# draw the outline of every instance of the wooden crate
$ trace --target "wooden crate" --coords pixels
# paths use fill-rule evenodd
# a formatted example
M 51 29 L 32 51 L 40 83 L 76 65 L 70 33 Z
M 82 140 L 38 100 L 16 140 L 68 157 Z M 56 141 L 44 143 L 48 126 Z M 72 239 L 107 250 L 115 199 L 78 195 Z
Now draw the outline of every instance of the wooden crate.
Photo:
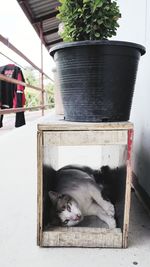
M 38 167 L 38 205 L 37 228 L 37 241 L 39 246 L 46 247 L 57 247 L 61 246 L 68 247 L 111 247 L 126 248 L 127 246 L 129 219 L 131 184 L 131 177 L 132 173 L 131 166 L 131 154 L 133 135 L 133 124 L 129 122 L 115 123 L 88 123 L 66 122 L 62 120 L 58 120 L 47 124 L 39 124 L 38 127 L 37 139 Z M 111 230 L 105 228 L 77 227 L 53 227 L 48 230 L 44 229 L 43 220 L 43 212 L 44 208 L 43 195 L 43 166 L 45 155 L 45 148 L 52 153 L 51 159 L 56 163 L 58 154 L 55 151 L 54 147 L 69 146 L 86 146 L 90 146 L 94 145 L 103 146 L 115 145 L 126 146 L 127 154 L 125 165 L 126 170 L 125 181 L 125 188 L 123 192 L 124 196 L 123 206 L 122 225 L 115 229 Z

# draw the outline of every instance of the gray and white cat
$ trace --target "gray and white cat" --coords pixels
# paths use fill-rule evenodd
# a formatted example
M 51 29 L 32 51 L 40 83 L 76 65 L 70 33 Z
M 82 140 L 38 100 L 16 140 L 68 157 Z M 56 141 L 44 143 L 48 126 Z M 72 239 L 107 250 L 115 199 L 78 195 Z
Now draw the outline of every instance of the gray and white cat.
M 104 200 L 101 193 L 102 189 L 96 182 L 92 172 L 88 169 L 81 168 L 70 166 L 66 166 L 57 171 L 56 175 L 56 179 L 57 183 L 55 187 L 55 191 L 49 191 L 49 196 L 57 212 L 57 214 L 60 220 L 62 225 L 67 226 L 73 226 L 77 224 L 83 220 L 84 216 L 89 216 L 94 215 L 98 217 L 108 225 L 109 229 L 112 229 L 116 227 L 116 222 L 114 217 L 115 213 L 114 205 L 110 201 Z

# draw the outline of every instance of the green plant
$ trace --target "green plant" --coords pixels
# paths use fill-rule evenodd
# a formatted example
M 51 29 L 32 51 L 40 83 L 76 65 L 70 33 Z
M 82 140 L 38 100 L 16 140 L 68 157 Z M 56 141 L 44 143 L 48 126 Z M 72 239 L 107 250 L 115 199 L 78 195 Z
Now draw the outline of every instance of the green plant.
M 46 94 L 46 104 L 50 105 L 49 106 L 49 108 L 54 108 L 55 104 L 54 103 L 54 85 L 50 83 L 49 83 L 45 86 Z
M 27 87 L 25 89 L 26 103 L 26 107 L 35 107 L 40 105 L 41 93 L 38 92 L 40 91 L 36 91 Z M 37 77 L 37 72 L 31 67 L 26 67 L 25 71 L 24 72 L 24 76 L 27 83 L 31 85 L 38 86 L 39 88 L 39 77 Z M 45 97 L 45 104 L 49 105 L 49 108 L 53 108 L 54 106 L 54 85 L 46 82 L 46 85 L 44 85 L 44 88 L 46 92 Z
M 116 35 L 117 27 L 119 27 L 118 20 L 121 16 L 118 5 L 117 5 L 116 1 L 106 0 L 58 0 L 62 4 L 58 7 L 59 13 L 57 16 L 63 24 L 64 28 L 63 32 L 60 34 L 64 41 L 74 41 L 91 40 L 95 40 L 106 39 Z
M 37 91 L 32 91 L 28 89 L 29 90 L 25 90 L 26 102 L 26 107 L 34 107 L 38 106 L 40 101 L 39 100 L 40 98 L 39 93 L 35 92 Z
M 26 100 L 26 107 L 35 107 L 39 105 L 40 105 L 40 101 L 41 97 L 40 93 L 31 89 L 27 88 L 26 88 L 25 92 Z M 45 104 L 50 106 L 49 107 L 49 108 L 53 108 L 54 106 L 54 86 L 50 83 L 48 83 L 44 88 L 46 92 L 45 99 Z

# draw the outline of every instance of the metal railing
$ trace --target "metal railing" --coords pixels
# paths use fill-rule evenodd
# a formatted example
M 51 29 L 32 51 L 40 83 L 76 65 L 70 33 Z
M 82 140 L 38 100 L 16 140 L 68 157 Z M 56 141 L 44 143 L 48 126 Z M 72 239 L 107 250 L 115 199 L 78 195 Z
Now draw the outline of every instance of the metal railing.
M 22 58 L 27 62 L 36 70 L 40 73 L 40 81 L 41 87 L 34 86 L 25 82 L 20 81 L 16 80 L 18 79 L 10 78 L 2 74 L 0 74 L 0 80 L 11 83 L 24 86 L 41 92 L 40 103 L 40 105 L 32 107 L 13 108 L 5 109 L 0 109 L 0 115 L 13 113 L 17 113 L 17 112 L 41 109 L 42 111 L 42 115 L 44 115 L 44 109 L 49 106 L 44 103 L 44 93 L 46 93 L 46 91 L 44 88 L 44 81 L 43 83 L 44 77 L 45 77 L 49 79 L 49 80 L 53 82 L 53 81 L 47 74 L 43 72 L 43 48 L 42 37 L 41 40 L 41 68 L 40 68 L 37 66 L 25 55 L 11 43 L 10 44 L 9 40 L 4 37 L 0 34 L 0 42 L 1 42 L 10 49 Z M 0 52 L 1 55 L 6 56 L 7 59 L 9 57 Z M 9 58 L 10 61 L 14 62 L 14 61 Z M 18 66 L 20 65 L 15 62 Z

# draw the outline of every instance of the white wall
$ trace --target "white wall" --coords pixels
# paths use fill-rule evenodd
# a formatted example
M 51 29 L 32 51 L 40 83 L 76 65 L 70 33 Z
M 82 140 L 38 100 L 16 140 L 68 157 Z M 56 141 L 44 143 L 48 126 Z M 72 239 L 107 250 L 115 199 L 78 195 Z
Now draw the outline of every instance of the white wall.
M 128 0 L 124 1 L 122 0 L 118 0 L 121 9 L 122 17 L 120 21 L 120 27 L 116 39 L 130 41 L 142 44 L 146 47 L 146 55 L 142 57 L 140 61 L 134 95 L 132 107 L 130 120 L 134 122 L 135 131 L 134 142 L 134 149 L 133 153 L 134 163 L 134 170 L 139 180 L 139 182 L 148 194 L 150 195 L 150 156 L 150 103 L 150 2 L 147 0 Z
M 124 0 L 118 0 L 118 5 L 119 5 L 122 16 L 119 22 L 120 26 L 120 27 L 117 32 L 117 35 L 115 39 L 125 41 L 129 41 L 139 43 L 144 45 L 145 43 L 145 32 L 146 20 L 145 16 L 147 7 L 147 1 L 149 0 Z
M 135 153 L 134 160 L 134 164 L 135 172 L 138 178 L 140 183 L 145 190 L 150 196 L 150 4 L 147 0 L 147 13 L 145 14 L 146 18 L 145 33 L 145 45 L 147 50 L 146 55 L 142 58 L 139 70 L 139 75 L 137 81 L 137 93 L 135 93 L 132 112 L 131 117 L 135 124 L 135 138 L 134 155 Z

